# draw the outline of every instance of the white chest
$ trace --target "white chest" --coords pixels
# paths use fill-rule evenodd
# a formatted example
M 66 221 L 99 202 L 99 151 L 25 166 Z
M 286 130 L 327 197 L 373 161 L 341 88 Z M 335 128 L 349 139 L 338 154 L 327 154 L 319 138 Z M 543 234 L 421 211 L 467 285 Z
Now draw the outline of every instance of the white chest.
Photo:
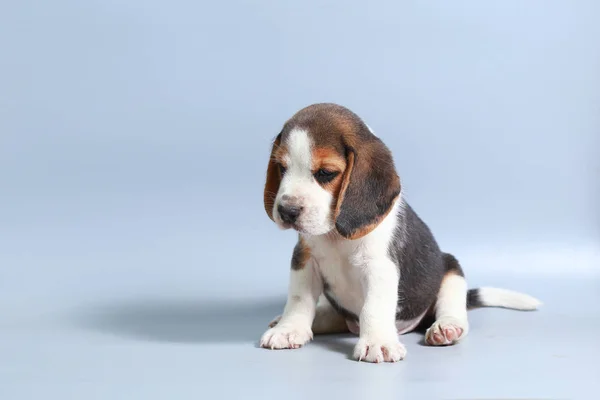
M 365 299 L 365 279 L 374 274 L 378 274 L 382 267 L 397 271 L 396 265 L 391 261 L 388 251 L 389 245 L 393 237 L 397 223 L 397 212 L 402 203 L 401 198 L 394 205 L 392 210 L 376 228 L 368 234 L 358 240 L 343 240 L 329 239 L 325 236 L 304 238 L 310 249 L 311 256 L 316 262 L 316 266 L 324 282 L 324 286 L 339 306 L 358 316 L 362 309 Z
M 364 302 L 364 292 L 361 278 L 363 274 L 355 259 L 357 249 L 345 248 L 333 245 L 327 246 L 317 244 L 311 250 L 311 254 L 314 258 L 316 262 L 318 270 L 323 280 L 324 288 L 335 300 L 341 307 L 357 315 L 359 314 Z

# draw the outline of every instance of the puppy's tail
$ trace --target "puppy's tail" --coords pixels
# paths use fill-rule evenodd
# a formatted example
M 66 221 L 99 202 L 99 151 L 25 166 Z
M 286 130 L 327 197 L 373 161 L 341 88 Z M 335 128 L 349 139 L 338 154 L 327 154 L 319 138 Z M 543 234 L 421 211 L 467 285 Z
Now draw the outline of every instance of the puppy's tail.
M 467 308 L 470 309 L 482 307 L 498 307 L 525 311 L 536 310 L 542 305 L 541 301 L 529 295 L 511 290 L 491 287 L 484 287 L 480 288 L 467 290 Z

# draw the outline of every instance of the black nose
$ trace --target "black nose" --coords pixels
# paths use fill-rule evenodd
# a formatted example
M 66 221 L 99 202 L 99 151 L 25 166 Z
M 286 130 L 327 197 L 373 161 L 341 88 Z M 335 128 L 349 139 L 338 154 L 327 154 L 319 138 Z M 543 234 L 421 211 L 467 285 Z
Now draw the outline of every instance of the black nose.
M 301 212 L 302 211 L 302 207 L 294 206 L 284 206 L 280 204 L 279 206 L 278 204 L 278 211 L 280 215 L 282 220 L 286 223 L 292 224 L 294 223 Z

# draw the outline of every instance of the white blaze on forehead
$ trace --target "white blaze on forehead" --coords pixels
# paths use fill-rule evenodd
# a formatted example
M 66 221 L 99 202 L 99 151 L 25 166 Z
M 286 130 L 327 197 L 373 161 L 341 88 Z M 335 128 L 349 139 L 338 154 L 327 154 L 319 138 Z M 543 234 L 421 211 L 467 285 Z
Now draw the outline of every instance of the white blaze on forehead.
M 308 133 L 304 130 L 298 129 L 294 129 L 289 134 L 287 141 L 288 154 L 286 156 L 286 161 L 288 165 L 288 169 L 296 174 L 304 172 L 310 175 L 312 163 L 312 144 Z

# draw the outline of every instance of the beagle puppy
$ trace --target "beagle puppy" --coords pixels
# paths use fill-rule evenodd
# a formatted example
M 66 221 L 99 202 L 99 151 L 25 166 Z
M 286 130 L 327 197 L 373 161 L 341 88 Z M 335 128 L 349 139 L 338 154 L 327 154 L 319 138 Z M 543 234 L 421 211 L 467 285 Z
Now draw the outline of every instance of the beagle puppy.
M 370 362 L 395 362 L 405 358 L 406 350 L 398 336 L 424 326 L 426 343 L 433 346 L 452 345 L 464 338 L 469 330 L 467 310 L 474 307 L 493 306 L 532 311 L 541 304 L 539 300 L 522 293 L 496 288 L 468 289 L 461 266 L 455 257 L 440 250 L 430 230 L 402 197 L 402 188 L 390 150 L 356 114 L 344 107 L 334 104 L 314 104 L 300 110 L 286 122 L 273 143 L 267 169 L 264 191 L 264 206 L 269 217 L 281 228 L 297 230 L 298 240 L 292 253 L 288 297 L 282 315 L 275 318 L 260 340 L 261 347 L 272 349 L 296 349 L 309 342 L 315 334 L 351 332 L 360 336 L 353 353 L 354 359 Z

